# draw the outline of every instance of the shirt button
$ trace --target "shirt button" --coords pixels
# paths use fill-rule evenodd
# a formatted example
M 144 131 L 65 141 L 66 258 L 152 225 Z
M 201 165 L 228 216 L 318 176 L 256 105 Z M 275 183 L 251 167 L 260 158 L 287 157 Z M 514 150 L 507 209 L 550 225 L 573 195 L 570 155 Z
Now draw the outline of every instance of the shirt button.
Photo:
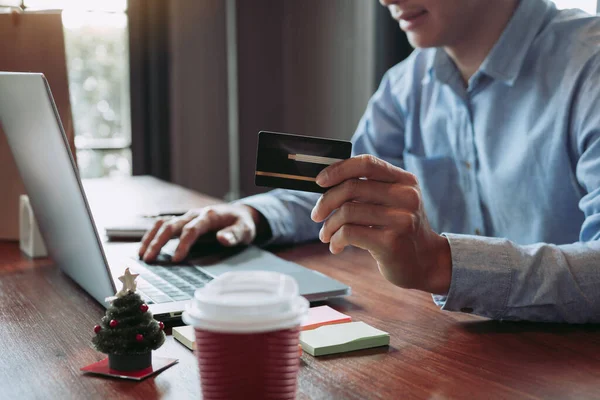
M 473 312 L 473 308 L 468 307 L 464 307 L 460 309 L 461 312 L 466 313 L 471 313 Z
M 467 161 L 465 162 L 465 166 L 469 171 L 471 168 L 471 163 Z
M 481 231 L 479 229 L 475 229 L 475 234 L 477 235 L 481 235 Z

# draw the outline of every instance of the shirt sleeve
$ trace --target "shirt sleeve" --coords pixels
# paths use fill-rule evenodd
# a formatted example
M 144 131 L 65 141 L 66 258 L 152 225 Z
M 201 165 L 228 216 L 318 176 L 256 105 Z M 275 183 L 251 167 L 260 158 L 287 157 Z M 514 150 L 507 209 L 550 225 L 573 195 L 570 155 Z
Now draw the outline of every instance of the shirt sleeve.
M 319 197 L 319 194 L 282 189 L 278 189 L 265 193 L 245 198 L 238 202 L 253 207 L 263 215 L 269 224 L 272 235 L 270 239 L 262 245 L 275 244 L 297 243 L 317 239 L 319 231 L 322 225 L 312 221 L 310 217 L 311 212 Z
M 434 301 L 445 310 L 469 312 L 496 319 L 580 323 L 600 323 L 600 111 L 600 97 L 596 89 L 600 86 L 600 62 L 590 68 L 573 106 L 572 134 L 576 143 L 577 160 L 575 174 L 584 195 L 579 202 L 579 207 L 585 216 L 578 242 L 564 245 L 557 245 L 542 243 L 524 246 L 520 246 L 507 240 L 445 233 L 451 246 L 453 268 L 450 288 L 447 296 L 434 296 Z
M 372 97 L 352 139 L 353 145 L 352 155 L 365 154 L 372 154 L 398 166 L 403 167 L 402 159 L 404 124 L 404 118 L 397 104 L 392 91 L 392 79 L 390 75 L 398 76 L 400 64 L 385 75 L 378 90 Z M 317 239 L 322 223 L 316 223 L 311 220 L 310 214 L 320 196 L 319 194 L 280 189 L 276 189 L 270 192 L 245 198 L 238 202 L 255 208 L 266 218 L 271 228 L 272 236 L 268 244 L 297 243 Z

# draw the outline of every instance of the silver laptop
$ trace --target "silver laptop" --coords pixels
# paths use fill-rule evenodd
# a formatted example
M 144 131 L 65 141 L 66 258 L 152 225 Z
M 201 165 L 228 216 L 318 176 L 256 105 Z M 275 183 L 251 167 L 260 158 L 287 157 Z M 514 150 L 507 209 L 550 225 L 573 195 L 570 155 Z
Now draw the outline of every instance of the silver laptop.
M 60 268 L 103 306 L 108 306 L 104 299 L 115 294 L 121 283 L 117 280 L 127 266 L 139 273 L 138 288 L 156 318 L 164 320 L 178 317 L 195 290 L 219 275 L 232 270 L 273 270 L 292 275 L 298 282 L 301 294 L 311 301 L 350 294 L 349 287 L 320 273 L 282 259 L 256 247 L 226 250 L 194 259 L 180 265 L 146 264 L 137 259 L 138 244 L 103 243 L 97 230 L 47 82 L 42 74 L 0 72 L 0 122 L 6 135 L 50 255 Z M 162 255 L 163 261 L 168 261 L 168 255 Z

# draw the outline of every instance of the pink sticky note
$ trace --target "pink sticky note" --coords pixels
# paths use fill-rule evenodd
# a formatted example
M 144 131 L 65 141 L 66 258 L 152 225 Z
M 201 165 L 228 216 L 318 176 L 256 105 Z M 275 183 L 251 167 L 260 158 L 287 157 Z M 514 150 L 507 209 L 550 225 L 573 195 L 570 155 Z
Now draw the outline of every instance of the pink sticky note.
M 321 306 L 315 307 L 309 309 L 308 315 L 307 319 L 302 326 L 302 330 L 310 330 L 315 329 L 321 326 L 328 325 L 344 323 L 353 321 L 351 317 L 335 310 L 328 306 Z

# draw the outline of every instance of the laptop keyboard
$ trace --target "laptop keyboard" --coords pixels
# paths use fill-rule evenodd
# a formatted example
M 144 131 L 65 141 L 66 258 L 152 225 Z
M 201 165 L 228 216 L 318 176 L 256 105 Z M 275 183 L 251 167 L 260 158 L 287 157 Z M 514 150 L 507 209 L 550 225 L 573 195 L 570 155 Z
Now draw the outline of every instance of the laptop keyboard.
M 141 295 L 147 303 L 164 303 L 168 302 L 188 300 L 192 298 L 195 290 L 204 286 L 213 279 L 213 278 L 199 269 L 201 268 L 190 265 L 170 265 L 166 266 L 162 265 L 148 264 L 140 260 L 135 260 L 137 265 L 133 265 L 131 269 L 140 275 L 137 280 L 137 286 Z

